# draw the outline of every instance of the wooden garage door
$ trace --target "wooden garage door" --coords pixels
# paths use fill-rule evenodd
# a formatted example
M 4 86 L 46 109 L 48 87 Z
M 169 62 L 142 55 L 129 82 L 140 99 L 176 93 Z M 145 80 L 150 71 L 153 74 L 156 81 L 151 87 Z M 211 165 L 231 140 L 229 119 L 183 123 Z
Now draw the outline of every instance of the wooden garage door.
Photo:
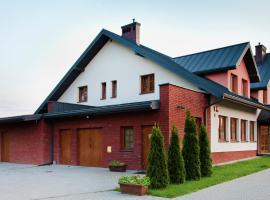
M 9 136 L 7 132 L 2 132 L 1 137 L 1 161 L 4 162 L 8 162 L 9 160 L 9 148 L 10 144 L 9 146 L 10 143 Z
M 102 133 L 101 129 L 80 129 L 78 134 L 79 138 L 79 164 L 83 166 L 101 166 L 103 148 L 102 137 Z
M 60 160 L 60 164 L 70 165 L 71 163 L 71 144 L 72 134 L 72 130 L 60 130 Z
M 147 164 L 148 156 L 150 150 L 150 146 L 151 142 L 150 143 L 151 134 L 153 126 L 143 126 L 142 129 L 143 139 L 143 143 L 142 141 L 143 145 L 143 161 L 142 159 L 143 168 L 145 169 L 147 168 Z

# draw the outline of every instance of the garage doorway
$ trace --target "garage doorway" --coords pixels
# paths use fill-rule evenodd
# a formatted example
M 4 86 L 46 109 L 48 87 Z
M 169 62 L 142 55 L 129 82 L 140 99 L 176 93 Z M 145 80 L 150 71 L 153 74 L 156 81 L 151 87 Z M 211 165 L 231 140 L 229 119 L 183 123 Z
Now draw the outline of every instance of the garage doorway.
M 9 134 L 6 132 L 2 132 L 1 135 L 1 161 L 4 162 L 9 162 L 9 151 L 10 143 Z
M 103 147 L 102 138 L 102 129 L 79 129 L 78 132 L 79 159 L 79 165 L 84 166 L 91 166 L 100 167 L 102 164 Z
M 60 136 L 60 164 L 68 165 L 72 164 L 71 153 L 71 148 L 72 134 L 72 130 L 68 129 L 70 130 L 60 130 L 59 134 Z

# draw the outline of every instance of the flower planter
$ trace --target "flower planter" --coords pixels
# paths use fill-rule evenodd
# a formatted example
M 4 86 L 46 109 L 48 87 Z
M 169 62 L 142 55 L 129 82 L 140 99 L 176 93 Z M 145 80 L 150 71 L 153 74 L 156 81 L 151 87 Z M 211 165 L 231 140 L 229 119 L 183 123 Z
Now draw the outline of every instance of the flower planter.
M 118 172 L 126 172 L 127 166 L 128 165 L 124 165 L 120 166 L 109 166 L 109 170 L 111 171 Z
M 120 183 L 119 186 L 120 184 L 120 189 L 121 193 L 131 194 L 140 196 L 145 195 L 148 193 L 148 187 L 146 186 L 134 184 L 126 184 L 126 183 L 124 184 Z

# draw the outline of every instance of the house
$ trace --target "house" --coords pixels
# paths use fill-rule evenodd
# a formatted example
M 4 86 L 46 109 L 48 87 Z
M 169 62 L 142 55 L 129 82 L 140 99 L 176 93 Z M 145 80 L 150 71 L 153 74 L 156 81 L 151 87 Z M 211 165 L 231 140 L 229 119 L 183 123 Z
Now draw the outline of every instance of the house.
M 198 125 L 205 123 L 208 131 L 211 145 L 212 157 L 215 164 L 254 156 L 258 154 L 258 140 L 260 133 L 257 120 L 263 110 L 268 115 L 270 107 L 256 99 L 254 91 L 249 88 L 262 80 L 249 43 L 244 43 L 190 55 L 173 58 L 142 45 L 140 41 L 140 23 L 134 21 L 122 27 L 122 37 L 107 30 L 102 30 L 68 72 L 40 106 L 33 115 L 19 116 L 0 119 L 1 147 L 1 161 L 6 162 L 41 164 L 55 163 L 60 164 L 90 166 L 106 167 L 111 160 L 119 160 L 127 163 L 130 169 L 141 169 L 146 168 L 150 142 L 151 129 L 154 124 L 159 124 L 164 136 L 165 147 L 168 147 L 170 133 L 173 123 L 179 130 L 179 134 L 181 141 L 184 134 L 184 124 L 186 111 L 190 110 Z

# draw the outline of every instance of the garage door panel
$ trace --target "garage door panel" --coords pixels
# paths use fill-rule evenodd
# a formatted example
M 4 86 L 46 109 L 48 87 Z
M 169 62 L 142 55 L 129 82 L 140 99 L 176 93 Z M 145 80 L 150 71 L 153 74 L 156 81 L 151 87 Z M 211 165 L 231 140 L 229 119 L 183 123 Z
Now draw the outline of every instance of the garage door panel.
M 102 133 L 101 129 L 80 129 L 78 134 L 79 138 L 79 164 L 83 166 L 101 166 L 102 156 L 103 145 L 102 142 Z
M 67 165 L 72 164 L 71 153 L 71 148 L 72 134 L 72 130 L 61 130 L 60 133 L 60 164 L 64 164 Z

